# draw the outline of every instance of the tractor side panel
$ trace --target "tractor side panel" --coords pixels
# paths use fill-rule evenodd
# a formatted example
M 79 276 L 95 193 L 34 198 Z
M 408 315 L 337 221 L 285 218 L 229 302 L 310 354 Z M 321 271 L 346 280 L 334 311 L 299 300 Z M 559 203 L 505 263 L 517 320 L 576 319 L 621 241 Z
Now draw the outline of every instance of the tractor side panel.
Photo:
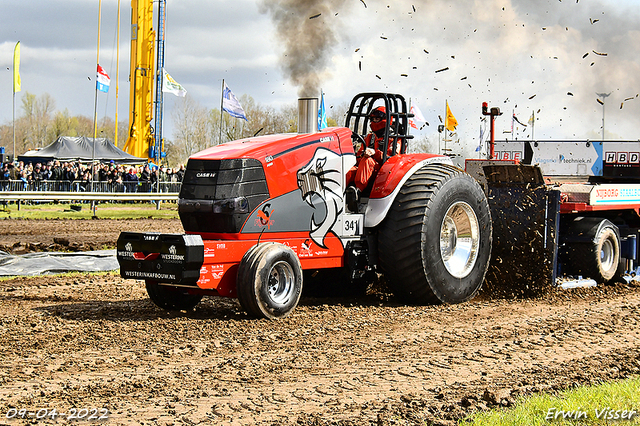
M 310 159 L 320 160 L 323 158 L 322 154 L 316 156 L 318 150 L 326 154 L 331 152 L 340 157 L 340 138 L 335 132 L 312 134 L 298 140 L 295 145 L 285 146 L 274 145 L 261 160 L 263 165 L 271 198 L 276 197 L 298 189 L 298 174 L 300 170 L 310 165 Z M 341 173 L 342 169 L 341 165 L 326 165 L 313 163 L 324 170 L 334 169 Z
M 270 234 L 281 233 L 306 233 L 311 242 L 321 248 L 327 248 L 325 241 L 328 234 L 334 230 L 340 216 L 344 211 L 344 182 L 343 159 L 340 151 L 327 148 L 322 144 L 311 144 L 295 153 L 276 158 L 266 165 L 267 176 L 280 176 L 279 189 L 287 188 L 289 191 L 264 201 L 250 214 L 241 231 L 242 234 L 258 234 L 266 238 L 271 238 Z M 338 140 L 334 136 L 331 140 L 331 148 L 338 148 Z
M 331 232 L 324 240 L 326 247 L 320 247 L 313 242 L 306 233 L 297 232 L 295 236 L 290 233 L 274 233 L 259 239 L 237 240 L 204 240 L 204 262 L 200 270 L 200 277 L 197 283 L 198 288 L 209 290 L 214 290 L 218 295 L 228 297 L 237 297 L 236 288 L 236 280 L 239 262 L 247 251 L 253 246 L 259 243 L 276 242 L 284 244 L 291 248 L 300 260 L 302 269 L 316 269 L 344 267 L 344 251 L 341 240 Z
M 248 216 L 238 234 L 202 234 L 205 244 L 204 263 L 200 271 L 199 288 L 214 290 L 222 296 L 236 297 L 236 279 L 238 265 L 244 254 L 255 244 L 273 241 L 288 245 L 299 257 L 303 269 L 315 269 L 343 267 L 345 255 L 342 241 L 336 235 L 335 230 L 344 211 L 344 163 L 342 150 L 351 148 L 351 158 L 353 150 L 352 145 L 341 147 L 341 139 L 334 135 L 323 134 L 309 139 L 266 158 L 266 162 L 263 166 L 271 197 L 262 201 Z

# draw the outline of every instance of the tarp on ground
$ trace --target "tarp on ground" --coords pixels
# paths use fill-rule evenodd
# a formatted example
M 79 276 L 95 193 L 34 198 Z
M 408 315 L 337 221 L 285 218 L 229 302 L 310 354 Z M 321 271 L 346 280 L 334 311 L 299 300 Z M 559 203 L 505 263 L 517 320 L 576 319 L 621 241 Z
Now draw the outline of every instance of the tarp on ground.
M 79 161 L 85 163 L 90 162 L 94 159 L 99 162 L 107 163 L 112 160 L 116 163 L 121 164 L 141 164 L 145 163 L 149 160 L 145 158 L 136 157 L 115 146 L 111 141 L 106 138 L 97 138 L 60 136 L 56 141 L 45 147 L 37 150 L 31 150 L 22 155 L 18 155 L 18 160 L 27 163 L 44 163 L 55 160 L 64 161 Z M 95 152 L 94 149 L 94 140 L 95 142 Z
M 0 276 L 30 276 L 65 273 L 68 272 L 91 272 L 110 271 L 119 269 L 119 265 L 116 257 L 116 249 L 112 250 L 103 250 L 84 252 L 75 252 L 71 253 L 61 252 L 39 252 L 20 255 L 13 255 L 0 251 Z

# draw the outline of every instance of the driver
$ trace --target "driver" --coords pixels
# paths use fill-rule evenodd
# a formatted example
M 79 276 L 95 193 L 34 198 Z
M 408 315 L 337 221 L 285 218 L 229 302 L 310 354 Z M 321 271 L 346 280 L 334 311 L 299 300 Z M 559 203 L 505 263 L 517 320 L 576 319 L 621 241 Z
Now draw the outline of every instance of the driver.
M 359 199 L 360 193 L 364 192 L 368 186 L 370 180 L 380 168 L 383 158 L 383 153 L 381 148 L 387 123 L 386 116 L 386 110 L 384 106 L 376 107 L 369 115 L 371 132 L 364 139 L 365 143 L 361 145 L 356 155 L 356 165 L 351 168 L 346 174 L 347 194 L 351 198 L 356 197 L 349 207 L 353 211 L 355 211 L 353 204 Z M 391 139 L 388 148 L 388 155 L 392 155 L 393 147 Z

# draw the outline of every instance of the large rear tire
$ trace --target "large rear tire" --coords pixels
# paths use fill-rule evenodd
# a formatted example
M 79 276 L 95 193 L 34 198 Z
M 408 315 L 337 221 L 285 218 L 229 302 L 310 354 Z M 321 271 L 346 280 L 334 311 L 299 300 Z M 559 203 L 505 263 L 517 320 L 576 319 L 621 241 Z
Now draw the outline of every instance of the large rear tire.
M 403 185 L 379 230 L 379 261 L 382 270 L 394 293 L 407 302 L 420 304 L 437 303 L 461 303 L 474 297 L 482 285 L 489 264 L 492 242 L 492 231 L 490 211 L 486 197 L 476 180 L 460 169 L 446 164 L 430 164 L 424 166 L 411 176 Z
M 202 297 L 201 295 L 194 295 L 188 294 L 185 290 L 178 287 L 161 285 L 153 281 L 146 281 L 146 289 L 150 298 L 155 305 L 163 309 L 171 311 L 191 310 L 201 301 Z
M 254 246 L 246 252 L 239 266 L 237 280 L 237 291 L 240 304 L 249 315 L 258 318 L 274 319 L 288 315 L 298 304 L 302 291 L 302 271 L 299 259 L 292 249 L 285 245 L 278 243 L 263 243 Z

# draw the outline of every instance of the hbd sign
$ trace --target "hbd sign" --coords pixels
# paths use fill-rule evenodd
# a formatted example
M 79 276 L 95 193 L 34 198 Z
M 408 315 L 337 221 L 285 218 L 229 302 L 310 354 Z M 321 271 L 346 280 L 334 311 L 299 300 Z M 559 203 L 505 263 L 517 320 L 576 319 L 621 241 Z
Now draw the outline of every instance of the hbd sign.
M 605 152 L 604 159 L 604 163 L 615 164 L 640 164 L 640 152 Z

